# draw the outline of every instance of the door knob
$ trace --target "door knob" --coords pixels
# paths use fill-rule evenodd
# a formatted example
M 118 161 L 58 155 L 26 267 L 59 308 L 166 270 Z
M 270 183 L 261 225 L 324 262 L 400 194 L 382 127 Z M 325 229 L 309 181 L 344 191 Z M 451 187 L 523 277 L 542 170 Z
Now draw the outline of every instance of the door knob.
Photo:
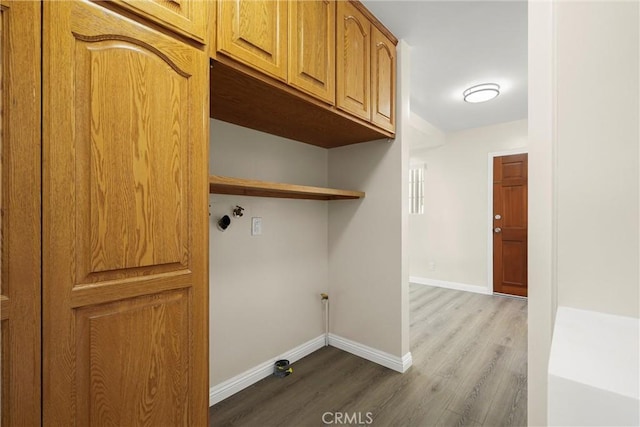
M 500 227 L 496 227 L 494 230 L 495 233 L 500 233 L 502 231 Z

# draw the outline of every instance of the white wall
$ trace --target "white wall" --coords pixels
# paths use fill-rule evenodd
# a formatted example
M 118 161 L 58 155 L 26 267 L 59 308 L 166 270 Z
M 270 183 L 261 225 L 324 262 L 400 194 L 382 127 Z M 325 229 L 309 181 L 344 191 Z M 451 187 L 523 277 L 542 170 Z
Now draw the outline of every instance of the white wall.
M 554 68 L 553 59 L 554 30 L 553 2 L 531 0 L 528 4 L 528 65 L 528 118 L 529 128 L 528 189 L 529 203 L 528 222 L 528 419 L 528 424 L 532 426 L 547 426 L 547 370 L 555 309 L 555 281 L 556 243 L 554 195 L 555 179 L 554 172 L 555 144 L 554 140 L 555 110 Z
M 439 146 L 444 144 L 446 136 L 444 132 L 414 113 L 410 112 L 406 120 L 407 124 L 404 127 L 403 138 L 411 151 Z
M 401 281 L 401 353 L 404 357 L 411 356 L 410 349 L 410 307 L 409 284 L 409 183 L 406 178 L 410 165 L 410 150 L 411 144 L 408 138 L 412 121 L 412 117 L 410 105 L 411 83 L 410 77 L 411 47 L 405 40 L 400 40 L 397 47 L 398 62 L 397 71 L 397 114 L 396 139 L 401 145 L 400 155 L 401 159 L 401 187 L 401 271 L 400 275 Z
M 409 333 L 408 271 L 406 263 L 407 244 L 406 240 L 408 192 L 406 179 L 408 168 L 408 144 L 403 139 L 409 116 L 409 80 L 410 46 L 403 41 L 398 44 L 398 62 L 397 135 L 394 141 L 383 140 L 333 149 L 329 150 L 329 183 L 331 187 L 362 190 L 366 192 L 366 198 L 352 203 L 329 202 L 329 284 L 331 307 L 331 333 L 406 360 L 410 360 Z
M 228 379 L 319 336 L 324 332 L 323 313 L 319 293 L 327 291 L 328 273 L 328 202 L 219 195 L 211 195 L 210 252 L 210 385 L 214 386 Z M 326 187 L 328 150 L 296 142 L 218 121 L 211 120 L 210 170 L 213 174 Z M 231 209 L 237 204 L 246 209 L 243 218 L 233 219 L 230 228 L 223 233 L 216 228 L 217 219 L 226 214 L 231 215 Z M 250 236 L 251 216 L 263 217 L 263 236 Z
M 425 180 L 425 212 L 421 215 L 409 215 L 409 230 L 410 277 L 426 281 L 437 280 L 487 289 L 489 253 L 487 248 L 488 242 L 488 154 L 527 147 L 527 119 L 512 122 L 445 134 L 445 145 L 434 148 L 412 152 L 411 161 L 426 163 Z
M 634 317 L 640 317 L 639 268 L 639 164 L 638 160 L 640 115 L 638 6 L 637 2 L 560 3 L 557 7 L 557 104 L 558 294 L 558 305 Z
M 639 156 L 639 76 L 640 44 L 638 31 L 640 16 L 637 2 L 555 2 L 529 2 L 529 67 L 530 175 L 529 308 L 529 374 L 528 421 L 530 425 L 544 425 L 547 421 L 547 368 L 554 313 L 558 303 L 570 307 L 638 318 L 640 314 L 639 303 Z
M 401 233 L 402 213 L 401 177 L 405 176 L 401 170 L 401 149 L 399 141 L 391 142 L 383 140 L 333 149 L 329 153 L 330 186 L 338 188 L 358 189 L 366 192 L 366 198 L 354 203 L 331 202 L 329 209 L 329 285 L 331 308 L 331 333 L 396 356 L 402 357 L 402 243 Z

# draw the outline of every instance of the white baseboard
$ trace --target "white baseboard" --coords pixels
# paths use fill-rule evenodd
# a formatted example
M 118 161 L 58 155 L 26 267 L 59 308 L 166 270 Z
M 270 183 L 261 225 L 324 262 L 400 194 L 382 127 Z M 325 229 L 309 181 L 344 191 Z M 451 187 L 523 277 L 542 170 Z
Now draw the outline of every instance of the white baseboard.
M 284 353 L 210 388 L 209 401 L 209 407 L 221 401 L 265 378 L 273 373 L 273 364 L 280 359 L 286 359 L 293 363 L 325 346 L 325 336 L 324 334 Z M 329 345 L 376 363 L 401 373 L 405 372 L 412 364 L 412 356 L 410 351 L 401 358 L 364 345 L 329 333 Z
M 402 357 L 395 356 L 350 340 L 333 334 L 329 334 L 329 345 L 350 353 L 365 359 L 381 365 L 398 372 L 403 373 L 412 365 L 412 356 L 410 352 L 407 353 Z
M 209 407 L 242 390 L 267 377 L 272 374 L 275 361 L 282 359 L 288 360 L 293 363 L 325 346 L 325 334 L 322 335 L 307 342 L 287 352 L 250 369 L 217 385 L 210 388 L 209 401 Z
M 492 290 L 482 286 L 472 285 L 454 282 L 440 280 L 434 279 L 411 276 L 409 279 L 410 283 L 433 286 L 476 293 L 488 295 L 492 295 L 493 294 Z

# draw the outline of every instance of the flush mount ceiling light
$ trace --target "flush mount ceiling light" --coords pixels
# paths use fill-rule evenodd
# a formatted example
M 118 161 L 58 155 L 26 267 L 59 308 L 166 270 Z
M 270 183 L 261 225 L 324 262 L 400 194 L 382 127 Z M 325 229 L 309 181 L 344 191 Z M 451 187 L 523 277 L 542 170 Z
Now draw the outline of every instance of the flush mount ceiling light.
M 498 96 L 500 92 L 499 93 L 500 85 L 493 83 L 486 83 L 470 87 L 463 92 L 464 100 L 465 102 L 474 103 L 479 103 L 488 101 Z

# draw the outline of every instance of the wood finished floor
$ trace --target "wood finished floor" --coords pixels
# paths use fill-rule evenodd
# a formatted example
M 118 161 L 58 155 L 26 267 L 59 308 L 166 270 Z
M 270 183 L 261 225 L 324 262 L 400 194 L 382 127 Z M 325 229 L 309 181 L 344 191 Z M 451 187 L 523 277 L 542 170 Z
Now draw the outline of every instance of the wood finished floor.
M 411 284 L 411 349 L 414 364 L 405 374 L 401 374 L 332 347 L 324 348 L 295 363 L 293 375 L 283 378 L 269 377 L 210 408 L 210 426 L 321 426 L 324 412 L 339 412 L 348 414 L 352 422 L 332 425 L 366 425 L 372 417 L 372 426 L 526 426 L 527 419 L 527 300 L 477 294 Z M 335 421 L 329 414 L 324 420 Z M 353 420 L 360 413 L 360 419 Z

